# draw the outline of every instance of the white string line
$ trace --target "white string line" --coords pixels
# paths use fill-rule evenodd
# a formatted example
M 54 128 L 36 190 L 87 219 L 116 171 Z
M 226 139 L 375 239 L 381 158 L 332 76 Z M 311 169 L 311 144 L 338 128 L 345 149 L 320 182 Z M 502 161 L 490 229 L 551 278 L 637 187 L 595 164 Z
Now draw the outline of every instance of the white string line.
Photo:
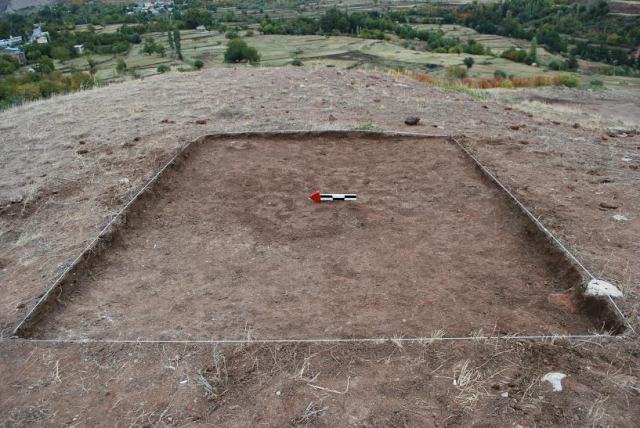
M 454 137 L 450 139 L 455 142 L 473 161 L 476 165 L 498 185 L 501 189 L 507 193 L 510 197 L 529 218 L 542 230 L 544 234 L 554 242 L 566 256 L 567 256 L 589 276 L 592 280 L 597 278 L 594 274 L 581 263 L 573 253 L 566 248 L 564 244 L 549 231 L 544 225 L 504 184 L 485 167 L 479 161 L 469 150 Z M 612 305 L 628 328 L 635 332 L 635 331 L 621 310 L 611 296 L 607 295 L 609 301 Z
M 186 149 L 195 143 L 203 141 L 207 138 L 218 138 L 248 136 L 271 136 L 305 134 L 317 134 L 346 133 L 375 134 L 389 136 L 410 136 L 422 138 L 450 138 L 446 135 L 442 136 L 398 131 L 357 130 L 352 129 L 338 128 L 339 129 L 305 130 L 269 130 L 222 132 L 202 135 L 182 146 L 172 158 L 128 201 L 111 219 L 98 234 L 61 273 L 14 329 L 12 335 L 18 335 L 19 331 L 50 297 L 51 293 L 61 285 L 69 274 L 82 260 L 85 256 L 95 248 L 100 240 L 106 236 L 108 231 L 148 188 L 152 186 L 168 167 L 173 164 Z
M 562 251 L 592 279 L 597 279 L 572 253 L 563 245 L 561 241 L 554 236 L 533 214 L 524 204 L 520 202 L 516 196 L 504 185 L 486 168 L 480 163 L 478 159 L 471 154 L 469 150 L 465 147 L 456 139 L 452 137 L 452 139 L 474 162 L 482 171 L 486 174 L 504 191 L 508 194 L 511 198 L 530 219 L 544 232 L 546 236 L 554 241 Z
M 108 231 L 137 200 L 160 176 L 169 166 L 173 164 L 176 160 L 184 151 L 187 147 L 197 140 L 194 140 L 181 147 L 175 155 L 132 197 L 127 204 L 122 207 L 111 219 L 98 234 L 63 271 L 15 328 L 13 334 L 17 334 L 22 327 L 37 310 L 46 302 L 53 291 L 65 280 L 67 275 L 80 263 L 85 256 L 95 248 L 100 240 L 107 235 Z
M 244 136 L 269 135 L 274 136 L 281 135 L 337 133 L 353 133 L 389 136 L 398 136 L 428 138 L 447 138 L 451 140 L 473 160 L 475 164 L 509 195 L 512 199 L 534 223 L 540 227 L 542 231 L 560 247 L 563 252 L 567 255 L 593 279 L 597 279 L 515 196 L 509 189 L 505 186 L 486 168 L 453 136 L 439 135 L 432 135 L 423 133 L 396 131 L 361 130 L 338 128 L 339 129 L 309 130 L 279 130 L 241 131 L 222 133 L 205 134 L 189 142 L 180 148 L 176 154 L 133 196 L 129 202 L 118 211 L 101 231 L 85 248 L 58 277 L 15 328 L 12 334 L 17 335 L 20 329 L 29 319 L 48 299 L 51 293 L 65 280 L 67 275 L 76 267 L 86 254 L 88 254 L 107 233 L 110 228 L 137 200 L 184 151 L 194 143 L 202 141 L 206 138 L 220 138 L 238 136 Z M 614 307 L 625 323 L 631 330 L 635 331 L 611 296 L 607 296 Z
M 389 342 L 416 343 L 432 342 L 498 340 L 510 341 L 527 340 L 581 340 L 604 339 L 624 339 L 624 336 L 616 336 L 605 334 L 593 334 L 589 335 L 535 335 L 513 336 L 509 335 L 499 336 L 422 337 L 398 338 L 386 337 L 362 338 L 314 338 L 290 339 L 286 338 L 278 339 L 197 339 L 172 340 L 152 339 L 61 339 L 5 338 L 0 341 L 17 341 L 39 343 L 80 344 L 268 344 L 291 343 L 370 343 L 381 344 Z

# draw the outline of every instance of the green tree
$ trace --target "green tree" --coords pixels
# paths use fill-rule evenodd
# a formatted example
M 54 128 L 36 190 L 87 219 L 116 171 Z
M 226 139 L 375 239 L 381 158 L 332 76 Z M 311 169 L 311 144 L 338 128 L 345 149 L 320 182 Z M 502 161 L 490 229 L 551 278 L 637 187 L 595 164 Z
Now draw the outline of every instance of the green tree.
M 244 40 L 238 38 L 230 40 L 224 54 L 224 61 L 228 63 L 248 62 L 253 63 L 259 62 L 260 56 L 255 48 L 248 46 Z
M 69 49 L 65 46 L 56 46 L 51 49 L 51 54 L 52 58 L 62 61 L 64 61 L 69 60 L 72 56 L 70 49 Z
M 529 64 L 538 62 L 537 55 L 537 39 L 538 38 L 534 37 L 531 41 L 530 50 L 529 48 L 528 62 Z
M 166 32 L 168 33 L 167 34 L 168 42 L 170 49 L 175 50 L 173 36 L 171 31 L 170 30 Z
M 45 74 L 52 73 L 55 69 L 53 62 L 50 58 L 46 56 L 42 56 L 39 60 L 37 64 L 34 65 L 34 68 L 39 72 L 43 74 Z
M 469 69 L 473 66 L 475 62 L 473 57 L 465 57 L 463 61 L 465 66 Z
M 157 71 L 160 73 L 165 73 L 169 71 L 170 71 L 170 67 L 164 64 L 162 64 L 157 67 Z
M 201 60 L 198 59 L 193 62 L 193 66 L 194 68 L 199 70 L 203 68 L 204 64 L 202 60 Z
M 183 17 L 184 24 L 186 28 L 193 29 L 200 25 L 210 25 L 213 20 L 213 16 L 210 10 L 199 8 L 189 8 L 184 12 Z
M 180 31 L 176 28 L 173 32 L 173 39 L 175 47 L 175 52 L 177 57 L 181 60 L 183 59 L 182 53 L 181 50 L 181 42 Z
M 141 49 L 142 52 L 147 54 L 150 55 L 155 52 L 156 52 L 157 46 L 156 41 L 152 38 L 146 38 L 143 45 Z

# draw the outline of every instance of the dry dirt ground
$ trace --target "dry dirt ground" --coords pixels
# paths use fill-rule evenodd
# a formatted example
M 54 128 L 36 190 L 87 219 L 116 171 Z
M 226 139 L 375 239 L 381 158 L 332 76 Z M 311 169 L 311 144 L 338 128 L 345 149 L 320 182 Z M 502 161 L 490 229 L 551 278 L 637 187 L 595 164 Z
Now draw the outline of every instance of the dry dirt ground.
M 629 131 L 634 132 L 640 129 L 640 104 L 638 100 L 638 91 L 629 88 L 613 87 L 606 90 L 595 89 L 578 91 L 566 88 L 546 87 L 544 88 L 531 88 L 524 90 L 498 90 L 492 91 L 493 95 L 503 103 L 515 106 L 519 109 L 550 120 L 577 123 L 582 126 L 590 127 L 607 128 L 618 133 Z
M 149 196 L 127 215 L 127 224 L 103 255 L 65 286 L 67 294 L 56 299 L 61 303 L 43 319 L 30 336 L 41 338 L 83 338 L 242 339 L 249 333 L 254 338 L 422 337 L 440 329 L 453 336 L 469 336 L 481 329 L 496 334 L 582 334 L 600 326 L 585 313 L 571 314 L 565 306 L 555 307 L 548 305 L 558 294 L 582 288 L 581 278 L 568 263 L 556 262 L 557 257 L 532 230 L 524 216 L 475 167 L 458 147 L 446 140 L 327 135 L 303 138 L 294 136 L 275 138 L 236 137 L 209 140 L 191 147 L 179 170 L 167 173 Z M 306 196 L 315 189 L 338 189 L 359 194 L 358 202 L 313 204 Z
M 411 113 L 422 117 L 421 125 L 410 130 L 441 135 L 464 135 L 463 142 L 559 236 L 593 272 L 621 286 L 626 296 L 618 302 L 637 331 L 638 327 L 640 232 L 640 139 L 632 129 L 620 134 L 596 122 L 575 126 L 564 117 L 549 118 L 374 72 L 356 71 L 342 72 L 326 68 L 229 68 L 163 76 L 43 101 L 0 113 L 0 210 L 0 320 L 5 338 L 53 280 L 125 202 L 180 145 L 211 132 L 274 129 L 380 128 L 407 130 L 402 120 Z M 640 413 L 637 333 L 628 330 L 622 338 L 586 341 L 473 341 L 469 342 L 334 344 L 277 344 L 257 345 L 53 343 L 6 339 L 0 343 L 0 417 L 5 424 L 129 425 L 209 423 L 233 426 L 303 424 L 380 426 L 501 425 L 633 426 Z M 188 334 L 188 286 L 179 295 L 156 297 L 163 318 L 146 320 L 151 336 L 167 326 L 184 325 L 182 332 Z M 568 374 L 563 392 L 554 392 L 540 378 L 550 370 Z M 59 314 L 86 304 L 88 319 L 95 319 L 96 307 L 90 304 L 94 291 L 81 293 Z M 299 152 L 297 161 L 272 172 L 274 179 L 306 167 Z M 500 255 L 508 245 L 518 249 L 517 230 L 507 227 L 511 232 L 494 249 Z M 92 331 L 69 318 L 60 320 L 80 335 Z M 433 179 L 415 163 L 405 174 Z M 557 313 L 558 308 L 538 296 L 542 312 Z M 250 228 L 257 211 L 234 219 Z M 473 321 L 481 319 L 470 303 L 461 309 Z M 456 159 L 442 150 L 443 159 L 457 174 Z M 178 306 L 181 324 L 171 322 L 170 306 Z M 122 239 L 134 246 L 147 238 L 133 234 Z M 121 321 L 122 336 L 129 336 L 133 324 Z M 391 164 L 380 180 L 399 174 Z M 100 298 L 113 298 L 119 292 L 116 285 Z M 269 183 L 249 183 L 252 191 L 267 187 Z M 497 216 L 507 216 L 505 209 L 491 204 Z M 222 217 L 217 227 L 229 227 L 231 219 Z M 451 186 L 451 202 L 462 199 Z M 188 191 L 183 192 L 184 203 L 194 203 Z M 339 222 L 358 219 L 353 211 Z M 208 174 L 201 179 L 220 180 L 220 176 Z M 103 332 L 98 327 L 90 333 L 98 338 Z M 202 182 L 192 195 L 203 194 Z M 240 168 L 239 177 L 252 177 Z M 129 320 L 138 317 L 123 309 Z M 175 186 L 190 184 L 187 177 Z M 354 272 L 343 272 L 349 282 Z M 541 326 L 541 316 L 530 325 Z M 178 269 L 174 260 L 166 268 Z M 276 216 L 275 209 L 262 214 Z

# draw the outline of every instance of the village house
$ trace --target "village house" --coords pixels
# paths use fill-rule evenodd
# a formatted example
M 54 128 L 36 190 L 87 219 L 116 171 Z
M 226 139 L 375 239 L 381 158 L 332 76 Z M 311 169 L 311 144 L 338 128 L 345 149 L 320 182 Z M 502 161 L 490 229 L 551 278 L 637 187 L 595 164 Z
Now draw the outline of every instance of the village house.
M 0 48 L 11 47 L 22 44 L 23 42 L 22 37 L 18 36 L 10 36 L 9 38 L 5 39 L 0 39 Z
M 27 61 L 25 54 L 19 48 L 15 47 L 0 47 L 0 56 L 3 55 L 7 55 L 13 57 L 19 64 L 24 65 L 28 62 Z
M 29 43 L 44 44 L 48 43 L 50 38 L 49 33 L 42 30 L 42 24 L 34 24 L 32 33 L 29 40 Z

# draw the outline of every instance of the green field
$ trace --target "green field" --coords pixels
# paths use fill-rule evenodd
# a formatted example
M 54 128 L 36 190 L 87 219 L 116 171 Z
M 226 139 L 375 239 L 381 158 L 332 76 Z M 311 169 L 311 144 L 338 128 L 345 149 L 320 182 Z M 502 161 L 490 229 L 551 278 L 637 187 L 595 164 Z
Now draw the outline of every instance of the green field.
M 257 35 L 245 38 L 248 44 L 256 48 L 261 56 L 260 66 L 281 66 L 289 64 L 295 58 L 301 59 L 305 65 L 320 65 L 344 68 L 406 69 L 426 73 L 442 79 L 446 78 L 446 67 L 462 64 L 465 57 L 472 56 L 476 62 L 468 73 L 471 78 L 490 79 L 498 69 L 519 78 L 529 78 L 539 76 L 551 77 L 565 72 L 555 72 L 497 57 L 477 55 L 438 53 L 405 48 L 394 42 L 341 36 L 320 36 Z M 127 55 L 123 57 L 131 73 L 120 75 L 115 71 L 118 56 L 91 56 L 97 63 L 97 79 L 107 82 L 147 76 L 158 74 L 157 67 L 161 64 L 169 66 L 172 70 L 189 69 L 195 59 L 202 60 L 207 68 L 225 66 L 223 58 L 228 40 L 222 33 L 215 31 L 200 32 L 195 30 L 181 31 L 181 42 L 184 61 L 178 60 L 170 49 L 166 33 L 155 33 L 145 34 L 165 46 L 167 54 L 164 58 L 156 54 L 148 55 L 140 52 L 141 45 L 134 45 Z M 76 70 L 88 71 L 87 56 L 56 64 L 62 72 Z M 596 76 L 609 85 L 623 86 L 636 85 L 637 79 L 618 77 Z M 473 37 L 477 40 L 482 40 L 480 35 L 467 28 L 449 25 L 445 30 L 462 37 Z M 508 42 L 507 38 L 500 38 L 492 48 L 495 52 Z M 579 76 L 585 82 L 595 77 Z
M 465 41 L 472 39 L 490 48 L 494 54 L 500 55 L 503 51 L 513 47 L 528 50 L 531 44 L 528 40 L 519 39 L 497 35 L 486 34 L 482 34 L 471 28 L 459 25 L 446 24 L 442 25 L 434 24 L 418 24 L 413 26 L 419 29 L 438 30 L 442 30 L 446 36 L 459 38 Z M 538 46 L 537 51 L 538 57 L 541 61 L 546 63 L 553 59 L 564 60 L 561 56 L 551 54 L 543 46 Z
M 405 0 L 309 0 L 302 2 L 298 0 L 266 0 L 262 3 L 248 3 L 242 0 L 238 0 L 235 5 L 217 8 L 216 14 L 218 18 L 222 18 L 231 13 L 241 22 L 245 16 L 252 18 L 263 18 L 267 16 L 273 19 L 288 19 L 302 16 L 315 17 L 321 15 L 329 9 L 334 7 L 351 12 L 382 11 L 400 11 L 423 7 L 446 5 L 460 5 L 469 3 L 473 0 L 455 0 L 443 1 L 435 0 L 427 1 Z M 480 3 L 487 3 L 496 0 L 474 0 Z

